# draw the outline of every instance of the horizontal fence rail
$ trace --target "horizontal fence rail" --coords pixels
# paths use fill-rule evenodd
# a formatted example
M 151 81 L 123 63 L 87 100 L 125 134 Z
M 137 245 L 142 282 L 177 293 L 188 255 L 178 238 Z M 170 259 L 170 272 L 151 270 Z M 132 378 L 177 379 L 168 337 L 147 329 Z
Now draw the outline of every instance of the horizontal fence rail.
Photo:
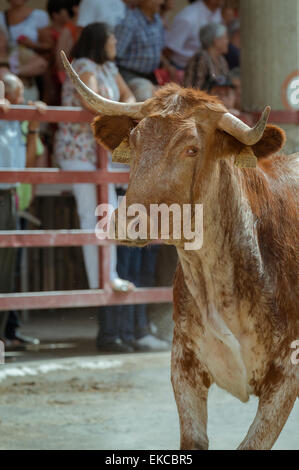
M 37 120 L 43 122 L 52 122 L 50 123 L 67 122 L 90 123 L 95 116 L 95 114 L 77 107 L 58 107 L 48 106 L 46 112 L 42 114 L 33 106 L 20 106 L 12 105 L 9 112 L 5 113 L 0 110 L 0 120 Z M 269 122 L 276 124 L 299 124 L 299 111 L 285 110 L 272 110 L 270 116 Z M 261 116 L 261 112 L 247 112 L 245 111 L 240 114 L 240 119 L 249 122 L 254 122 Z
M 89 183 L 98 185 L 108 183 L 117 183 L 124 184 L 129 182 L 129 173 L 125 171 L 121 172 L 110 172 L 105 170 L 85 171 L 64 171 L 57 169 L 27 169 L 23 170 L 17 169 L 11 169 L 9 170 L 0 168 L 0 183 L 13 183 L 17 182 L 20 183 L 43 184 L 56 184 Z
M 139 304 L 150 303 L 163 303 L 172 302 L 172 289 L 166 287 L 139 288 L 127 293 L 115 292 L 110 289 L 65 291 L 63 291 L 4 294 L 0 294 L 0 310 L 25 310 L 70 308 L 87 307 L 93 307 L 105 305 Z
M 15 248 L 28 247 L 62 247 L 71 246 L 94 245 L 108 247 L 112 244 L 120 244 L 119 242 L 112 240 L 98 238 L 93 230 L 26 230 L 22 231 L 0 231 L 0 248 L 17 247 Z M 160 244 L 163 242 L 156 240 L 151 242 L 151 244 Z
M 59 107 L 47 106 L 46 111 L 42 112 L 38 111 L 35 106 L 22 105 L 24 106 L 11 105 L 10 111 L 6 113 L 0 111 L 0 119 L 12 121 L 13 120 L 22 121 L 26 120 L 31 121 L 35 120 L 37 121 L 55 123 L 61 122 L 84 123 L 90 123 L 93 119 L 96 116 L 90 112 L 77 107 Z

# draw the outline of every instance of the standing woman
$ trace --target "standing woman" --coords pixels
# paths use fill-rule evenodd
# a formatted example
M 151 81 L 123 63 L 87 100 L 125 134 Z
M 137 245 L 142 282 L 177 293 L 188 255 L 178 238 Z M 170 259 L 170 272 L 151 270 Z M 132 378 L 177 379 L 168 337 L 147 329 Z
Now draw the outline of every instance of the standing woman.
M 84 28 L 71 53 L 73 60 L 72 65 L 82 81 L 95 92 L 111 100 L 130 103 L 136 100 L 122 78 L 113 62 L 116 54 L 116 40 L 110 27 L 104 23 L 93 23 Z M 55 153 L 58 164 L 63 170 L 72 171 L 95 171 L 97 157 L 96 144 L 90 125 L 81 123 L 60 123 L 56 136 Z M 97 340 L 98 350 L 112 352 L 131 352 L 132 348 L 125 343 L 126 335 L 130 318 L 121 317 L 118 306 L 100 307 L 100 330 Z M 73 190 L 82 229 L 95 229 L 97 222 L 95 211 L 97 204 L 97 197 L 96 186 L 92 184 L 73 184 Z M 99 282 L 98 250 L 96 246 L 83 246 L 83 254 L 90 288 L 98 288 Z M 116 245 L 111 245 L 111 259 L 110 276 L 112 289 L 116 291 L 127 291 L 135 287 L 131 282 L 119 278 L 116 269 Z M 62 106 L 82 106 L 88 109 L 88 105 L 78 97 L 71 80 L 67 77 L 63 85 L 62 94 Z M 109 184 L 109 203 L 117 208 L 117 199 L 114 185 Z
M 113 61 L 116 53 L 116 40 L 110 27 L 104 23 L 93 23 L 84 28 L 78 41 L 71 52 L 73 59 L 73 66 L 82 81 L 95 92 L 111 100 L 131 103 L 136 100 L 120 75 Z M 90 125 L 82 123 L 60 123 L 55 140 L 55 154 L 57 162 L 62 169 L 73 171 L 91 171 L 96 170 L 97 157 L 96 144 Z M 97 205 L 96 186 L 91 184 L 74 184 L 73 189 L 82 229 L 94 229 L 97 222 L 95 211 Z M 90 288 L 98 288 L 98 263 L 97 246 L 85 246 L 83 249 L 86 268 Z M 63 85 L 62 96 L 62 106 L 82 106 L 89 110 L 88 105 L 77 95 L 71 81 L 68 77 Z M 116 290 L 128 290 L 133 286 L 126 281 L 119 279 L 116 270 L 116 246 L 111 247 L 113 263 L 111 270 L 111 280 L 112 288 Z M 109 203 L 113 204 L 116 199 L 116 195 L 114 185 L 109 185 Z

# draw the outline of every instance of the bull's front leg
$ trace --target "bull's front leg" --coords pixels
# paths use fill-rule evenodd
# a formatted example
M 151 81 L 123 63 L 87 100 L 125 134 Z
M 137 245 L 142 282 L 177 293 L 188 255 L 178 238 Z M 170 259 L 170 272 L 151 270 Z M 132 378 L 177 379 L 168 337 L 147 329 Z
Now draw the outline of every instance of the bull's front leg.
M 279 436 L 291 412 L 299 392 L 299 380 L 294 375 L 281 377 L 277 382 L 277 375 L 273 374 L 268 375 L 260 395 L 259 404 L 256 416 L 250 428 L 246 437 L 237 450 L 268 450 L 272 448 Z M 271 381 L 270 375 L 273 377 Z
M 180 446 L 181 450 L 207 450 L 209 445 L 207 433 L 207 404 L 208 392 L 211 381 L 209 375 L 195 355 L 192 349 L 187 349 L 188 339 L 183 337 L 175 331 L 173 341 L 171 375 L 171 379 L 178 411 L 180 424 Z

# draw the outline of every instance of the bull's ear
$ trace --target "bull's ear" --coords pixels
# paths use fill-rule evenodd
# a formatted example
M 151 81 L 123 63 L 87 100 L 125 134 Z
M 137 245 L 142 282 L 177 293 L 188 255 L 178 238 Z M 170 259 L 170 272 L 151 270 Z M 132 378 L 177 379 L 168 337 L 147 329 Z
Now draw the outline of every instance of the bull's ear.
M 264 158 L 271 155 L 275 154 L 280 151 L 285 144 L 286 140 L 286 136 L 284 130 L 274 125 L 267 125 L 262 138 L 258 143 L 252 146 L 253 151 L 257 158 Z
M 275 125 L 267 125 L 262 138 L 258 143 L 252 146 L 246 146 L 236 139 L 228 134 L 221 131 L 216 131 L 216 141 L 218 152 L 218 158 L 224 158 L 235 155 L 235 163 L 237 167 L 246 168 L 255 167 L 258 159 L 265 158 L 278 152 L 284 146 L 286 139 L 284 131 Z
M 112 151 L 119 147 L 122 142 L 127 139 L 131 131 L 136 125 L 133 119 L 126 116 L 107 116 L 103 115 L 95 118 L 91 124 L 96 141 L 110 151 Z
M 120 144 L 112 153 L 112 161 L 118 163 L 126 164 L 130 164 L 131 162 L 131 151 L 128 137 L 125 137 Z
M 258 143 L 250 147 L 244 147 L 241 151 L 235 158 L 235 165 L 241 168 L 252 168 L 256 167 L 257 160 L 262 158 L 266 158 L 279 152 L 284 145 L 286 140 L 285 132 L 277 126 L 271 125 L 267 125 L 265 130 L 263 136 Z

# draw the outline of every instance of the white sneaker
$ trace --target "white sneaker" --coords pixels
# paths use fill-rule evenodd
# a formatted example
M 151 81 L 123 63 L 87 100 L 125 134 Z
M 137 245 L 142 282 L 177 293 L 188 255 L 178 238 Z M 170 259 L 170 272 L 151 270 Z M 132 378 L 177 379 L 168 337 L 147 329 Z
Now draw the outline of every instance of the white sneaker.
M 149 323 L 149 328 L 150 332 L 152 335 L 156 335 L 158 333 L 158 329 L 156 325 L 152 322 Z
M 142 349 L 155 350 L 169 350 L 170 346 L 167 342 L 160 339 L 150 334 L 149 334 L 145 336 L 136 341 L 137 345 L 141 347 Z
M 113 291 L 118 292 L 127 292 L 132 291 L 135 289 L 135 285 L 129 281 L 118 278 L 117 278 L 112 281 L 111 280 L 111 284 Z

